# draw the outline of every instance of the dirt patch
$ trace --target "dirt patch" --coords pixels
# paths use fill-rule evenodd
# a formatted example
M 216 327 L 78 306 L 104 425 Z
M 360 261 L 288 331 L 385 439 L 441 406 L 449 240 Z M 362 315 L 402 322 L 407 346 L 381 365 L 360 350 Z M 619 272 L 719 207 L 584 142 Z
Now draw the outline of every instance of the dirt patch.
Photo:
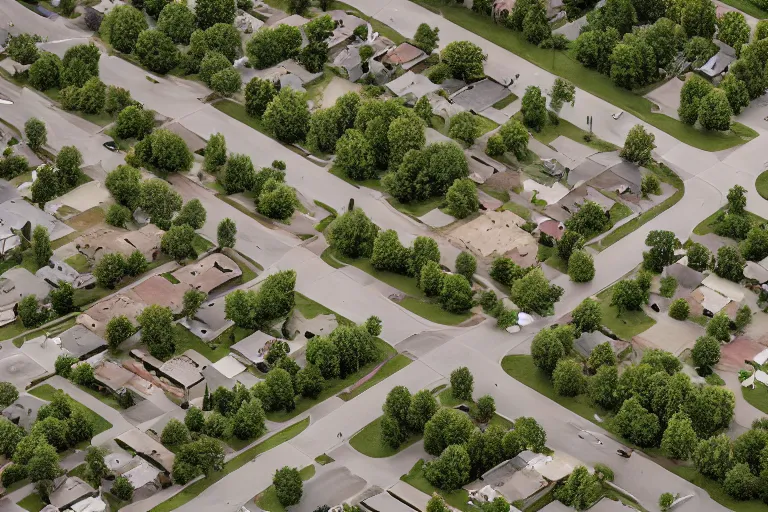
M 96 206 L 67 220 L 66 224 L 75 230 L 80 232 L 94 227 L 104 221 L 105 215 L 104 211 L 101 207 Z
M 492 175 L 483 183 L 494 190 L 503 191 L 507 191 L 511 189 L 518 189 L 522 187 L 522 182 L 519 171 L 509 171 L 496 173 Z

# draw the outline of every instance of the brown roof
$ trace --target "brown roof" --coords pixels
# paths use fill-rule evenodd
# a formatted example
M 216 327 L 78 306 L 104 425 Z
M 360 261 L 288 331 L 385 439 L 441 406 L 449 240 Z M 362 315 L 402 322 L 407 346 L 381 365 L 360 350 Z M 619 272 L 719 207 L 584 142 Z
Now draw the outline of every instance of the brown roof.
M 239 277 L 242 273 L 238 265 L 230 258 L 222 254 L 215 253 L 208 256 L 202 260 L 188 265 L 174 272 L 172 275 L 182 283 L 201 291 L 209 293 L 216 288 L 235 278 Z
M 398 64 L 404 64 L 412 61 L 420 57 L 424 52 L 420 49 L 408 43 L 402 43 L 397 47 L 385 56 L 383 60 L 389 63 L 397 65 Z
M 175 313 L 179 313 L 183 308 L 183 296 L 187 286 L 172 283 L 161 275 L 154 275 L 134 287 L 126 293 L 134 296 L 142 302 L 148 305 L 155 304 L 168 307 Z
M 547 220 L 538 225 L 540 232 L 545 233 L 550 236 L 558 240 L 562 237 L 565 229 L 563 224 L 555 220 Z

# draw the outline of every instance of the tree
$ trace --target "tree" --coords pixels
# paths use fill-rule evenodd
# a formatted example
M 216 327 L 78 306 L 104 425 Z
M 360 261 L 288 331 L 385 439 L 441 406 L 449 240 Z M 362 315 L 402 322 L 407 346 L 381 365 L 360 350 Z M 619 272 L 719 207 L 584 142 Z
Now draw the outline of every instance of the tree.
M 295 377 L 295 383 L 296 391 L 303 396 L 312 399 L 317 399 L 323 388 L 323 377 L 319 369 L 314 365 L 308 364 L 297 373 Z
M 444 274 L 439 264 L 433 261 L 428 261 L 422 268 L 419 276 L 418 285 L 428 297 L 433 297 L 439 295 L 443 289 L 443 284 Z
M 572 311 L 572 325 L 581 332 L 593 332 L 599 329 L 602 322 L 602 315 L 599 303 L 591 298 L 587 298 Z
M 31 189 L 31 198 L 32 202 L 38 204 L 41 208 L 49 201 L 58 195 L 60 187 L 58 175 L 54 167 L 48 164 L 44 164 L 37 169 L 37 178 L 33 183 Z
M 443 408 L 437 411 L 425 425 L 424 430 L 424 448 L 430 455 L 440 455 L 447 446 L 457 444 L 463 444 L 469 439 L 471 432 L 476 428 L 467 415 L 455 409 Z
M 768 256 L 768 231 L 758 227 L 754 227 L 748 232 L 747 237 L 741 245 L 741 253 L 745 259 L 753 261 L 759 261 Z
M 555 498 L 567 506 L 573 507 L 577 510 L 585 510 L 598 499 L 601 491 L 601 486 L 595 474 L 591 476 L 585 466 L 577 466 L 569 476 L 563 485 L 555 491 Z
M 323 42 L 311 42 L 301 50 L 297 58 L 297 59 L 309 72 L 314 73 L 322 72 L 325 64 L 328 58 L 329 49 L 327 43 Z
M 205 30 L 218 23 L 233 25 L 235 18 L 235 4 L 226 0 L 201 0 L 195 4 L 195 12 L 197 20 L 197 24 L 200 29 Z
M 213 91 L 224 97 L 228 97 L 240 91 L 242 86 L 241 77 L 238 71 L 231 66 L 213 74 L 210 81 L 210 86 Z
M 548 21 L 546 8 L 542 1 L 534 1 L 530 7 L 523 21 L 523 35 L 528 42 L 537 45 L 546 39 L 551 36 L 551 29 Z
M 30 480 L 34 483 L 46 480 L 52 481 L 64 472 L 59 465 L 59 458 L 55 448 L 43 440 L 34 449 L 32 456 L 27 463 L 27 467 Z
M 472 401 L 473 382 L 474 380 L 471 373 L 467 367 L 461 367 L 452 371 L 450 377 L 452 396 L 457 399 Z
M 34 253 L 35 261 L 39 267 L 46 265 L 53 254 L 51 247 L 48 230 L 45 226 L 38 224 L 33 231 L 32 236 L 32 248 Z
M 263 28 L 257 31 L 246 45 L 246 53 L 252 66 L 256 69 L 264 69 L 273 66 L 286 59 L 296 56 L 299 52 L 302 42 L 301 31 L 297 28 L 282 24 L 274 28 Z
M 457 257 L 455 263 L 456 272 L 464 277 L 471 283 L 477 268 L 477 262 L 475 257 L 470 252 L 462 251 Z
M 470 472 L 471 464 L 469 456 L 466 449 L 462 446 L 456 445 L 449 445 L 441 454 L 437 459 L 427 464 L 425 468 L 425 476 L 430 483 L 436 487 L 447 491 L 451 491 L 459 488 L 465 484 L 470 480 Z
M 661 445 L 662 449 L 669 457 L 680 460 L 688 460 L 693 454 L 698 443 L 698 439 L 693 429 L 690 418 L 684 412 L 677 412 L 671 418 L 663 435 Z
M 173 221 L 174 225 L 188 225 L 194 230 L 199 230 L 204 226 L 207 215 L 205 209 L 199 199 L 194 198 L 185 203 L 178 215 Z
M 301 141 L 305 138 L 309 123 L 310 115 L 304 95 L 289 88 L 283 88 L 269 104 L 264 112 L 263 119 L 265 127 L 274 134 L 277 139 L 283 142 L 290 143 Z
M 746 263 L 738 248 L 731 246 L 724 246 L 718 249 L 717 258 L 714 268 L 714 272 L 719 276 L 738 283 L 743 279 L 743 269 Z
M 6 48 L 6 52 L 10 58 L 22 65 L 32 65 L 39 57 L 39 51 L 35 43 L 40 42 L 40 37 L 34 34 L 21 33 L 14 36 L 10 36 L 7 41 Z
M 645 244 L 650 247 L 649 251 L 643 253 L 643 264 L 644 268 L 656 273 L 660 273 L 667 266 L 673 263 L 675 258 L 674 251 L 680 244 L 673 232 L 661 230 L 654 230 L 649 233 L 645 240 Z
M 217 52 L 225 56 L 232 64 L 241 52 L 241 41 L 240 34 L 232 23 L 216 23 L 205 30 L 205 43 L 208 51 Z
M 330 379 L 337 378 L 340 373 L 340 366 L 338 350 L 334 343 L 327 338 L 323 337 L 316 337 L 308 342 L 307 351 L 307 361 L 319 369 L 324 379 Z
M 555 335 L 552 329 L 543 329 L 534 336 L 531 347 L 531 354 L 535 365 L 541 370 L 550 375 L 553 373 L 559 360 L 564 357 L 565 353 L 562 343 Z
M 224 466 L 224 452 L 220 443 L 212 438 L 202 437 L 197 440 L 182 446 L 177 452 L 173 468 L 173 480 L 181 483 L 185 483 L 194 478 L 200 474 L 208 475 L 212 472 L 222 470 Z
M 36 296 L 34 294 L 30 295 L 27 295 L 18 302 L 17 311 L 17 315 L 21 321 L 24 327 L 35 327 L 40 325 L 46 321 L 48 317 L 47 310 L 41 309 Z
M 184 424 L 190 432 L 194 432 L 198 433 L 202 432 L 204 427 L 205 421 L 205 417 L 201 409 L 194 407 L 190 407 L 186 412 L 184 420 Z
M 587 199 L 581 206 L 576 213 L 571 216 L 565 223 L 566 229 L 574 231 L 586 238 L 590 238 L 596 234 L 601 233 L 610 226 L 610 221 L 598 204 Z
M 161 227 L 170 225 L 173 214 L 181 209 L 183 201 L 180 195 L 168 185 L 168 183 L 160 179 L 154 178 L 141 183 L 139 205 L 150 216 L 151 222 Z
M 712 369 L 720 360 L 720 344 L 717 339 L 709 335 L 698 338 L 691 353 L 695 367 L 698 367 L 699 374 L 704 375 L 711 373 Z
M 690 313 L 690 307 L 687 301 L 683 298 L 680 298 L 673 301 L 670 306 L 669 311 L 669 316 L 674 319 L 678 320 L 683 321 L 687 319 Z
M 686 254 L 688 258 L 688 266 L 693 269 L 701 272 L 708 269 L 710 265 L 710 261 L 712 260 L 712 254 L 706 247 L 699 243 L 695 242 L 689 246 Z
M 405 154 L 411 150 L 418 150 L 424 147 L 426 140 L 424 132 L 424 122 L 410 110 L 407 115 L 403 115 L 398 117 L 391 122 L 387 134 L 387 138 L 389 150 L 389 164 L 390 168 L 397 168 L 402 161 Z
M 182 138 L 169 130 L 163 129 L 159 129 L 154 131 L 134 147 L 134 156 L 137 156 L 142 163 L 154 166 L 162 172 L 166 172 L 185 171 L 191 168 L 193 157 L 186 144 Z
M 701 100 L 708 95 L 712 88 L 711 84 L 701 77 L 697 75 L 690 75 L 681 89 L 680 98 L 680 106 L 677 111 L 681 121 L 693 125 L 699 117 L 699 108 Z M 696 3 L 699 0 L 689 0 Z
M 378 228 L 365 214 L 361 209 L 357 208 L 343 214 L 331 223 L 326 232 L 326 237 L 331 247 L 342 255 L 353 258 L 371 256 L 374 241 L 378 232 Z
M 4 179 L 9 180 L 25 172 L 30 168 L 27 160 L 24 156 L 18 155 L 10 155 L 0 160 L 0 176 Z
M 107 455 L 107 451 L 102 448 L 94 446 L 89 446 L 86 451 L 85 459 L 87 480 L 96 487 L 100 486 L 102 479 L 106 478 L 110 475 L 110 470 L 103 459 Z
M 572 107 L 575 102 L 575 86 L 570 82 L 562 78 L 556 78 L 550 93 L 550 106 L 554 112 L 559 113 L 564 103 L 569 103 Z
M 614 424 L 619 434 L 639 446 L 644 447 L 652 446 L 657 442 L 657 438 L 660 432 L 660 427 L 658 417 L 644 408 L 635 396 L 624 402 L 614 420 Z
M 417 432 L 423 432 L 425 425 L 434 415 L 439 409 L 439 405 L 433 394 L 426 390 L 421 390 L 412 396 L 408 412 L 408 429 Z
M 125 266 L 125 273 L 130 276 L 137 276 L 145 272 L 148 267 L 148 263 L 142 252 L 136 248 L 130 255 L 126 261 Z
M 166 359 L 172 355 L 175 349 L 175 343 L 173 325 L 173 313 L 169 308 L 156 305 L 151 305 L 144 309 L 137 319 L 138 323 L 141 328 L 141 341 L 147 344 L 150 354 L 159 359 Z
M 724 312 L 720 312 L 713 317 L 707 325 L 706 332 L 707 336 L 719 341 L 726 342 L 730 341 L 730 320 Z
M 582 367 L 579 363 L 571 359 L 560 359 L 557 363 L 552 375 L 552 380 L 555 391 L 558 395 L 572 397 L 581 393 L 585 385 L 585 379 L 583 374 Z
M 196 25 L 196 18 L 194 13 L 184 4 L 172 2 L 165 6 L 160 13 L 157 24 L 157 29 L 168 35 L 175 44 L 179 44 L 188 45 L 191 35 L 195 31 Z
M 327 153 L 333 153 L 337 143 L 341 135 L 339 128 L 339 110 L 333 107 L 315 111 L 311 116 L 309 130 L 307 134 L 307 144 L 312 147 L 320 151 Z
M 39 57 L 31 66 L 28 71 L 28 77 L 30 85 L 39 90 L 43 91 L 59 87 L 61 82 L 62 64 L 60 59 L 57 55 L 47 52 L 42 52 Z
M 746 84 L 732 73 L 727 73 L 719 86 L 725 94 L 731 110 L 734 115 L 738 115 L 745 108 L 749 105 L 750 99 Z
M 745 19 L 744 15 L 740 12 L 736 11 L 731 11 L 725 13 L 717 19 L 717 36 L 719 40 L 735 48 L 737 57 L 740 53 L 742 45 L 749 42 L 751 30 Z
M 0 406 L 6 408 L 17 400 L 19 396 L 19 394 L 15 387 L 11 383 L 7 382 L 0 382 Z
M 120 500 L 125 501 L 131 501 L 133 497 L 134 488 L 130 481 L 126 477 L 122 476 L 115 477 L 115 479 L 110 492 L 116 497 Z
M 504 151 L 509 151 L 514 153 L 517 158 L 524 158 L 527 152 L 529 136 L 528 132 L 520 121 L 513 118 L 503 124 L 499 130 L 498 134 L 502 139 L 504 146 Z M 489 143 L 490 146 L 490 138 Z
M 196 253 L 193 244 L 195 233 L 193 229 L 188 225 L 182 225 L 180 226 L 174 225 L 164 234 L 161 240 L 161 250 L 178 261 L 182 261 L 187 258 L 192 258 L 196 257 Z
M 135 47 L 135 53 L 141 64 L 150 70 L 160 74 L 164 74 L 174 68 L 179 62 L 180 54 L 173 41 L 165 32 L 158 30 L 145 30 L 139 34 Z
M 114 49 L 123 53 L 132 53 L 135 47 L 140 33 L 148 28 L 148 24 L 142 13 L 137 9 L 132 6 L 126 5 L 121 5 L 111 10 L 104 18 L 101 25 L 100 32 L 109 42 Z
M 446 199 L 450 212 L 456 217 L 460 219 L 464 218 L 475 212 L 479 209 L 479 201 L 477 195 L 477 190 L 475 184 L 467 178 L 455 180 L 447 192 Z
M 263 115 L 266 109 L 269 104 L 278 93 L 272 81 L 258 78 L 252 78 L 246 86 L 245 90 L 246 112 L 252 116 L 259 116 Z
M 70 376 L 70 378 L 74 383 L 85 386 L 89 386 L 93 384 L 95 380 L 94 375 L 93 368 L 88 362 L 83 362 L 73 367 Z
M 257 209 L 258 212 L 270 218 L 284 220 L 289 219 L 293 214 L 296 208 L 299 203 L 294 189 L 289 186 L 274 179 L 269 179 L 264 185 L 258 198 Z
M 439 40 L 439 28 L 437 27 L 431 28 L 427 23 L 421 23 L 417 28 L 416 32 L 412 41 L 414 45 L 429 55 L 437 48 L 437 44 Z
M 206 145 L 204 160 L 204 169 L 209 172 L 214 172 L 220 169 L 227 161 L 227 150 L 226 141 L 223 134 L 219 133 L 214 133 L 209 139 Z
M 384 414 L 394 419 L 403 430 L 407 432 L 408 418 L 408 414 L 411 404 L 411 394 L 405 386 L 396 386 L 388 393 L 385 401 L 382 407 Z
M 1 481 L 3 486 L 7 488 L 12 486 L 15 483 L 24 480 L 28 475 L 26 467 L 18 464 L 14 464 L 10 465 L 7 465 L 3 471 Z M 1 432 L 4 425 L 13 425 L 8 421 L 3 421 L 0 425 L 0 430 Z M 19 433 L 18 427 L 13 426 L 15 432 Z
M 722 481 L 728 472 L 733 467 L 732 450 L 731 441 L 724 433 L 720 435 L 701 440 L 693 453 L 693 461 L 696 468 L 699 472 L 718 481 Z
M 39 150 L 47 141 L 47 131 L 45 123 L 39 119 L 32 117 L 25 124 L 25 133 L 28 146 L 34 151 Z
M 357 180 L 362 180 L 370 178 L 375 175 L 374 162 L 374 156 L 369 142 L 361 131 L 353 129 L 349 129 L 338 140 L 335 147 L 336 151 L 336 157 L 335 164 L 340 168 L 351 178 Z
M 441 53 L 441 61 L 448 66 L 453 77 L 466 81 L 484 77 L 483 64 L 487 57 L 479 46 L 467 41 L 453 41 L 444 48 Z
M 399 448 L 408 436 L 407 430 L 392 416 L 385 414 L 381 419 L 380 423 L 381 435 L 381 442 L 393 449 Z
M 471 146 L 474 143 L 476 138 L 480 136 L 480 128 L 479 121 L 473 113 L 467 111 L 463 111 L 450 118 L 449 125 L 449 135 L 450 137 L 464 142 Z
M 765 462 L 766 446 L 768 446 L 768 432 L 761 428 L 753 428 L 745 432 L 737 437 L 733 445 L 733 456 L 735 462 L 747 464 L 754 474 L 759 475 L 761 471 L 765 466 Z
M 371 256 L 371 264 L 375 269 L 388 271 L 403 274 L 407 274 L 407 263 L 409 255 L 409 251 L 400 243 L 397 232 L 393 230 L 386 230 L 378 234 L 374 242 L 373 249 Z
M 594 277 L 595 273 L 594 262 L 593 257 L 585 251 L 581 250 L 575 250 L 572 254 L 568 261 L 568 274 L 572 281 L 579 283 L 591 281 Z
M 67 314 L 75 309 L 73 299 L 74 293 L 74 289 L 71 284 L 63 281 L 59 281 L 58 288 L 56 288 L 50 292 L 50 297 L 53 310 L 59 315 L 63 315 Z
M 69 378 L 71 374 L 72 366 L 78 362 L 79 362 L 79 359 L 66 355 L 59 355 L 55 362 L 55 373 L 67 379 Z
M 547 121 L 546 98 L 542 95 L 539 87 L 533 86 L 526 87 L 525 93 L 521 101 L 521 110 L 523 114 L 523 121 L 525 125 L 538 132 L 546 125 Z
M 132 219 L 131 211 L 127 208 L 118 204 L 112 204 L 108 210 L 105 219 L 108 224 L 118 227 L 125 228 L 126 224 Z
M 707 95 L 700 100 L 698 121 L 704 129 L 709 130 L 725 131 L 729 129 L 732 112 L 728 98 L 726 94 L 723 90 L 715 88 L 710 91 Z
M 154 127 L 155 119 L 155 113 L 151 110 L 146 110 L 142 107 L 138 105 L 129 105 L 119 112 L 115 126 L 116 134 L 119 138 L 126 139 L 134 138 L 138 140 L 141 140 L 151 133 Z
M 626 311 L 640 311 L 642 304 L 646 301 L 644 292 L 635 280 L 621 280 L 614 285 L 611 301 L 611 306 L 616 306 L 620 314 Z
M 433 493 L 427 504 L 426 512 L 448 512 L 450 510 L 443 499 L 439 493 Z
M 183 300 L 183 307 L 182 314 L 188 318 L 186 319 L 193 319 L 195 315 L 207 297 L 206 293 L 196 289 L 189 289 L 184 293 Z
M 250 157 L 243 154 L 232 154 L 226 164 L 224 170 L 223 177 L 220 175 L 219 179 L 228 194 L 233 194 L 250 190 L 254 188 L 256 173 Z
M 608 27 L 604 31 L 600 30 L 597 31 L 593 30 L 581 33 L 573 44 L 573 48 L 576 59 L 583 64 L 588 67 L 596 69 L 602 73 L 609 73 L 611 66 L 611 57 L 614 47 L 618 43 L 620 35 L 615 27 Z
M 267 431 L 265 424 L 266 417 L 260 400 L 253 398 L 248 401 L 242 403 L 235 414 L 233 421 L 233 434 L 240 440 L 254 439 L 259 437 Z
M 279 368 L 273 368 L 267 375 L 265 382 L 270 392 L 272 402 L 271 404 L 275 410 L 279 410 L 283 409 L 287 411 L 291 411 L 295 408 L 294 397 L 295 395 L 291 376 L 286 370 Z
M 653 174 L 646 174 L 641 181 L 641 193 L 644 198 L 648 198 L 650 194 L 656 195 L 660 195 L 662 193 L 661 186 L 659 179 Z
M 714 4 L 700 0 L 686 0 L 683 4 L 681 15 L 681 24 L 686 33 L 689 37 L 698 36 L 708 39 L 712 39 L 716 30 L 716 12 L 714 8 Z
M 235 222 L 228 218 L 224 218 L 217 226 L 217 242 L 220 248 L 230 248 L 234 247 L 236 240 L 237 228 Z
M 62 183 L 63 188 L 67 189 L 75 186 L 81 175 L 80 167 L 83 162 L 82 156 L 79 150 L 74 146 L 65 146 L 60 151 L 56 159 L 56 166 L 58 169 L 58 176 Z
M 535 313 L 544 316 L 552 314 L 554 310 L 554 304 L 559 300 L 563 293 L 562 288 L 549 282 L 540 268 L 534 268 L 523 277 L 515 281 L 511 289 L 510 298 L 521 310 L 527 313 Z
M 617 363 L 617 359 L 610 342 L 605 342 L 597 345 L 591 352 L 587 363 L 590 369 L 595 372 L 602 366 L 615 366 Z
M 656 147 L 654 143 L 655 139 L 655 135 L 646 131 L 642 125 L 635 125 L 629 132 L 625 141 L 624 147 L 619 155 L 630 161 L 641 164 L 641 165 L 651 161 L 651 152 Z
M 297 469 L 286 466 L 276 471 L 273 479 L 273 483 L 278 501 L 285 507 L 299 503 L 302 496 L 302 489 L 303 485 L 301 477 Z
M 753 498 L 758 493 L 760 486 L 760 480 L 756 476 L 752 474 L 748 465 L 743 463 L 737 463 L 726 474 L 723 484 L 723 488 L 728 495 L 738 500 L 748 500 Z
M 455 274 L 445 274 L 442 279 L 442 287 L 439 298 L 441 307 L 447 311 L 455 313 L 461 313 L 467 311 L 473 306 L 472 291 L 470 283 L 462 276 Z
M 82 87 L 88 79 L 99 76 L 99 62 L 101 53 L 97 47 L 92 43 L 73 46 L 66 51 L 62 61 L 61 86 L 69 86 Z
M 579 233 L 573 230 L 566 229 L 563 234 L 560 240 L 557 241 L 556 247 L 559 257 L 567 262 L 569 261 L 572 253 L 576 250 L 582 249 L 584 244 L 584 239 Z
M 128 90 L 117 86 L 108 86 L 106 91 L 104 111 L 113 116 L 118 114 L 127 107 L 135 104 Z

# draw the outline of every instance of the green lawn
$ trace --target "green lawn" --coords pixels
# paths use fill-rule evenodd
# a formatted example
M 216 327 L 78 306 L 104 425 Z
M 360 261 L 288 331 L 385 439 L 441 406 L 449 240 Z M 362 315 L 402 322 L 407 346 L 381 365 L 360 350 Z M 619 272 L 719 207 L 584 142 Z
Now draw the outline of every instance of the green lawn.
M 277 497 L 275 486 L 271 486 L 254 498 L 254 502 L 258 505 L 260 509 L 269 512 L 285 512 L 285 508 L 279 501 Z M 315 468 L 313 464 L 300 470 L 299 474 L 304 482 L 313 477 L 315 473 Z
M 762 9 L 749 0 L 721 0 L 726 4 L 731 6 L 745 13 L 758 19 L 764 19 L 768 18 L 768 11 Z
M 453 313 L 445 310 L 436 303 L 418 299 L 413 297 L 404 297 L 398 304 L 402 307 L 420 316 L 433 322 L 445 325 L 458 325 L 472 317 L 471 312 L 459 313 Z
M 236 255 L 231 252 L 228 252 L 227 256 L 231 258 L 237 264 L 241 271 L 241 275 L 239 279 L 239 284 L 243 284 L 249 282 L 257 277 L 257 273 L 251 269 L 249 265 L 245 263 L 245 261 L 238 252 Z
M 590 147 L 601 152 L 613 151 L 620 148 L 606 141 L 603 141 L 593 134 L 589 142 L 586 141 L 584 137 L 588 132 L 561 118 L 557 125 L 549 123 L 539 132 L 532 131 L 533 138 L 544 144 L 549 144 L 560 136 L 563 136 L 579 143 Z M 514 116 L 522 122 L 522 114 L 519 113 Z
M 383 365 L 373 377 L 360 386 L 349 392 L 341 393 L 339 396 L 342 400 L 347 401 L 351 400 L 373 386 L 409 365 L 413 360 L 402 354 L 398 354 Z
M 117 512 L 121 508 L 129 504 L 130 502 L 121 500 L 112 494 L 108 492 L 103 492 L 102 496 L 106 501 L 109 505 L 110 512 Z
M 499 124 L 492 120 L 481 115 L 475 116 L 479 119 L 480 131 L 480 136 L 481 136 L 499 127 Z
M 597 297 L 600 301 L 602 316 L 602 323 L 621 339 L 629 342 L 635 336 L 645 331 L 657 323 L 643 311 L 626 311 L 620 314 L 615 306 L 610 305 L 612 294 L 612 288 L 608 288 L 597 295 Z
M 424 474 L 424 460 L 420 459 L 406 475 L 401 476 L 401 480 L 430 496 L 436 493 L 442 496 L 449 505 L 463 512 L 473 512 L 478 509 L 468 504 L 469 500 L 469 496 L 467 491 L 463 489 L 449 492 L 443 491 L 438 489 L 428 482 Z
M 525 220 L 530 220 L 531 216 L 531 211 L 527 208 L 513 201 L 509 201 L 502 206 L 501 209 L 511 211 Z
M 215 245 L 209 241 L 198 234 L 196 234 L 192 242 L 193 247 L 197 254 L 201 255 L 206 252 Z
M 75 325 L 76 321 L 76 315 L 73 315 L 61 322 L 52 326 L 31 330 L 24 328 L 19 319 L 10 324 L 0 328 L 0 340 L 15 338 L 13 342 L 19 349 L 26 341 L 47 334 L 54 336 L 66 330 Z
M 760 196 L 764 199 L 768 200 L 768 169 L 758 176 L 755 183 L 756 188 Z
M 38 512 L 44 508 L 47 504 L 42 500 L 38 493 L 34 492 L 33 493 L 24 498 L 17 503 L 17 505 L 30 512 Z
M 332 166 L 329 170 L 330 173 L 352 185 L 358 187 L 366 187 L 381 192 L 385 191 L 380 179 L 378 178 L 367 179 L 358 181 L 348 177 L 342 169 Z
M 245 106 L 232 100 L 222 100 L 213 104 L 212 106 L 223 113 L 244 124 L 268 136 L 271 136 L 268 130 L 264 127 L 260 118 L 250 116 L 246 113 Z
M 331 310 L 319 303 L 298 292 L 295 292 L 295 306 L 306 319 L 312 319 L 319 315 L 335 315 L 337 321 L 339 325 L 350 325 L 354 323 L 348 319 Z
M 64 260 L 69 265 L 75 270 L 81 273 L 85 273 L 90 272 L 91 268 L 91 264 L 86 256 L 80 253 L 79 253 Z
M 501 364 L 502 368 L 507 374 L 546 397 L 586 419 L 593 422 L 595 413 L 603 417 L 605 412 L 591 404 L 587 396 L 583 394 L 574 398 L 557 395 L 549 377 L 535 366 L 531 355 L 513 355 L 504 357 Z
M 685 143 L 707 151 L 717 151 L 743 144 L 746 140 L 733 133 L 709 132 L 692 127 L 665 115 L 651 112 L 652 105 L 650 101 L 627 90 L 615 86 L 609 77 L 584 67 L 566 52 L 540 48 L 527 42 L 521 33 L 513 31 L 500 24 L 496 24 L 490 17 L 475 13 L 458 4 L 447 5 L 441 0 L 413 0 L 414 2 L 442 15 L 450 21 L 494 43 L 552 73 L 572 81 L 576 86 L 609 102 L 621 109 L 631 113 Z
M 700 236 L 712 233 L 714 233 L 717 225 L 716 218 L 725 207 L 724 207 L 714 213 L 702 221 L 694 228 L 693 233 Z M 764 224 L 766 220 L 755 214 L 747 211 L 746 214 L 754 227 Z
M 470 411 L 469 412 L 470 416 L 477 425 L 481 425 L 474 419 L 477 414 L 477 404 L 472 400 L 466 400 L 455 398 L 451 387 L 445 387 L 438 395 L 438 400 L 442 406 L 453 408 L 463 404 L 469 407 Z M 495 413 L 488 425 L 498 425 L 508 430 L 513 427 L 513 423 L 498 414 Z
M 491 106 L 499 111 L 500 110 L 506 107 L 518 99 L 518 96 L 513 93 L 503 99 L 498 101 Z
M 189 502 L 209 487 L 230 473 L 240 468 L 261 454 L 297 436 L 309 426 L 310 419 L 306 418 L 301 421 L 289 426 L 262 442 L 252 447 L 225 463 L 223 470 L 215 472 L 204 478 L 182 489 L 179 493 L 151 509 L 151 512 L 169 512 Z
M 506 190 L 501 189 L 485 184 L 476 184 L 477 189 L 482 191 L 500 201 L 503 203 L 506 203 L 510 201 L 509 192 Z
M 383 361 L 395 353 L 395 349 L 379 338 L 375 338 L 375 343 L 379 353 L 379 357 L 374 361 L 362 367 L 356 372 L 343 379 L 331 379 L 324 382 L 323 389 L 318 397 L 314 399 L 298 396 L 295 402 L 296 406 L 294 410 L 289 412 L 284 410 L 278 411 L 274 411 L 267 413 L 267 419 L 271 421 L 280 422 L 285 422 L 306 411 L 312 407 L 337 394 L 342 390 L 352 385 L 372 371 L 377 366 Z
M 392 456 L 407 448 L 422 438 L 422 433 L 410 434 L 403 443 L 396 450 L 382 442 L 381 431 L 381 421 L 384 416 L 380 416 L 366 426 L 352 437 L 349 442 L 353 448 L 364 455 L 374 458 L 383 458 Z
M 342 262 L 355 267 L 363 271 L 381 281 L 403 292 L 408 295 L 419 298 L 424 298 L 425 296 L 421 289 L 417 286 L 415 278 L 392 272 L 377 270 L 372 265 L 370 259 L 366 258 L 359 258 L 355 259 L 346 257 L 336 253 L 332 255 L 338 260 Z
M 108 391 L 104 391 L 102 392 L 88 387 L 72 383 L 80 389 L 85 392 L 107 405 L 116 410 L 121 411 L 124 409 L 119 404 L 116 397 Z
M 72 408 L 79 408 L 83 410 L 86 415 L 90 420 L 94 427 L 94 436 L 112 428 L 112 424 L 102 417 L 70 397 L 70 400 Z M 43 400 L 50 402 L 54 396 L 55 388 L 48 384 L 43 384 L 27 391 L 32 395 Z M 87 441 L 83 443 L 85 447 L 91 443 Z
M 324 453 L 315 458 L 315 461 L 321 465 L 326 465 L 335 461 L 335 459 Z
M 446 201 L 444 196 L 436 196 L 425 200 L 412 203 L 402 203 L 396 199 L 388 196 L 387 200 L 392 206 L 402 213 L 415 217 L 421 217 L 434 209 L 442 207 Z
M 700 474 L 694 467 L 678 465 L 666 460 L 662 465 L 667 469 L 695 485 L 705 490 L 713 500 L 731 510 L 739 512 L 765 512 L 766 504 L 759 500 L 741 501 L 731 498 L 724 490 L 722 484 L 716 481 L 710 479 Z M 660 462 L 658 458 L 655 462 Z
M 565 274 L 569 273 L 568 272 L 568 262 L 562 259 L 556 252 L 545 260 L 545 264 Z
M 633 213 L 629 207 L 622 203 L 616 202 L 609 211 L 609 213 L 612 224 L 614 224 L 625 218 L 629 216 Z
M 374 31 L 392 40 L 395 44 L 399 44 L 405 42 L 406 38 L 394 29 L 372 17 L 366 15 L 348 4 L 333 0 L 327 10 L 343 10 L 349 13 L 353 13 L 358 17 L 370 23 Z
M 190 331 L 179 324 L 174 324 L 176 347 L 175 355 L 181 354 L 189 349 L 193 349 L 208 359 L 212 362 L 215 362 L 230 354 L 229 346 L 233 344 L 249 335 L 253 332 L 233 326 L 229 328 L 215 339 L 209 343 L 205 342 Z
M 741 388 L 742 395 L 746 401 L 754 407 L 766 414 L 768 414 L 768 389 L 765 385 L 758 384 L 755 389 Z

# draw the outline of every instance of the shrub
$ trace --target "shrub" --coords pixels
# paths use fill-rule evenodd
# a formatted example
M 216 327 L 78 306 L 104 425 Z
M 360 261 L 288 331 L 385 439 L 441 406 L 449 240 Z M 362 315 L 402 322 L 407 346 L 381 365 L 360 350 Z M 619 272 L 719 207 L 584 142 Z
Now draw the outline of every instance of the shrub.
M 679 298 L 672 302 L 670 306 L 668 314 L 671 318 L 682 321 L 686 320 L 688 318 L 690 311 L 690 307 L 687 301 L 683 298 Z

